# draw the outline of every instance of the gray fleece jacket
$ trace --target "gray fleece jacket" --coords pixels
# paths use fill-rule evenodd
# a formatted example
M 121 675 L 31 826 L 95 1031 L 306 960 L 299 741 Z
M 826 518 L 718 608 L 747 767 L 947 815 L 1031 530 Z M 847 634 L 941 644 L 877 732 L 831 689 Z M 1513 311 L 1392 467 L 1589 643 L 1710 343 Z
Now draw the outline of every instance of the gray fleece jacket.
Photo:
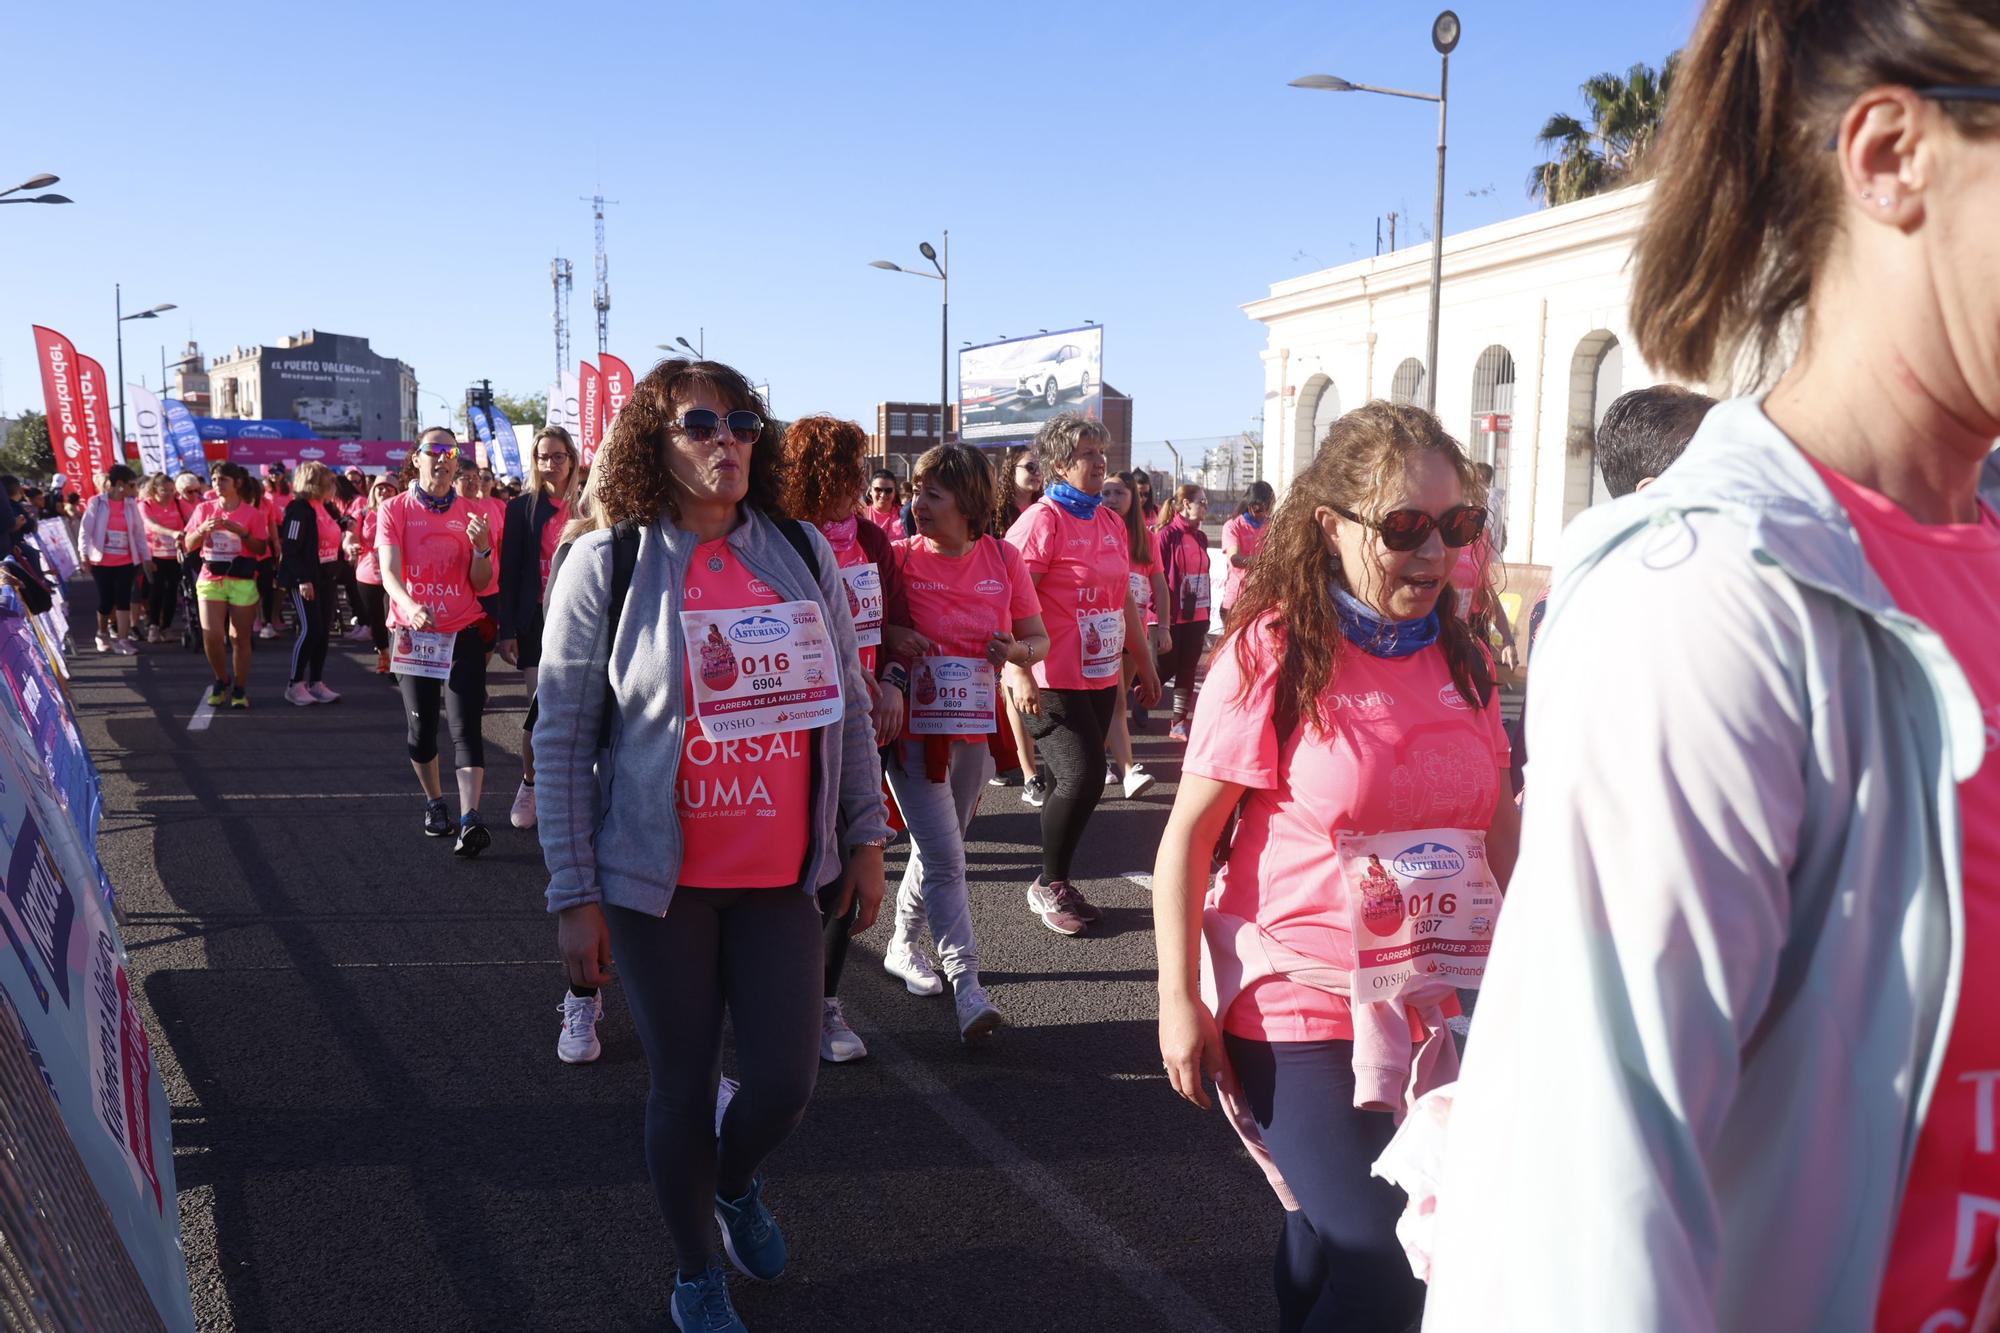
M 595 901 L 664 916 L 672 900 L 682 859 L 682 834 L 674 803 L 687 714 L 685 656 L 679 621 L 685 580 L 698 539 L 664 517 L 643 531 L 630 589 L 613 643 L 607 633 L 613 534 L 607 529 L 579 537 L 553 574 L 548 598 L 535 730 L 539 833 L 550 880 L 545 894 L 550 912 Z M 820 602 L 840 660 L 845 663 L 843 721 L 813 733 L 812 831 L 798 886 L 809 893 L 839 877 L 843 849 L 889 836 L 867 689 L 845 591 L 831 549 L 817 531 L 805 524 L 820 567 L 817 583 L 772 519 L 750 510 L 727 540 L 739 560 L 784 599 Z M 608 752 L 596 749 L 608 669 L 615 712 Z

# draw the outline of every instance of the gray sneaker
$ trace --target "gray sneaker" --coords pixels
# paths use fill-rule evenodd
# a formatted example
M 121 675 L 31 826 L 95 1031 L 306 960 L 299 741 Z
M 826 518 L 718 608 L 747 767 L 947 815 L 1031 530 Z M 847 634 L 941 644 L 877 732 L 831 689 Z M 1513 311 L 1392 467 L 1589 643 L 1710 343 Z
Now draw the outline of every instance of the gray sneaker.
M 1022 801 L 1031 807 L 1040 808 L 1044 803 L 1048 794 L 1046 784 L 1037 776 L 1027 778 L 1023 785 Z
M 1079 906 L 1088 909 L 1088 905 L 1065 880 L 1045 886 L 1039 878 L 1027 889 L 1026 900 L 1031 911 L 1040 917 L 1043 924 L 1053 931 L 1068 936 L 1075 936 L 1087 927 L 1089 919 L 1077 910 Z
M 1004 1021 L 1003 1015 L 991 1002 L 974 974 L 959 979 L 955 984 L 955 1005 L 962 1043 L 969 1046 L 983 1044 Z

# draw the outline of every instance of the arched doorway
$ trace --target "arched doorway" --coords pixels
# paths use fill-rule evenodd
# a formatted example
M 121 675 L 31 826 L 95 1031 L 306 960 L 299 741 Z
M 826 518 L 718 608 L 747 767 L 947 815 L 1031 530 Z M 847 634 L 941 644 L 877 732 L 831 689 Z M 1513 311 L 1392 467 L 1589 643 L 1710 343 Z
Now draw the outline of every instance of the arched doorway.
M 1398 365 L 1392 377 L 1389 396 L 1392 403 L 1406 405 L 1419 405 L 1422 399 L 1425 381 L 1425 370 L 1422 362 L 1415 358 L 1407 358 Z
M 1487 505 L 1497 520 L 1499 529 L 1494 535 L 1495 547 L 1504 551 L 1511 514 L 1508 505 L 1510 445 L 1516 381 L 1516 365 L 1510 351 L 1502 345 L 1490 345 L 1482 351 L 1475 365 L 1471 396 L 1472 416 L 1467 438 L 1473 460 L 1490 465 L 1495 470 Z
M 1340 397 L 1336 386 L 1329 376 L 1316 372 L 1304 385 L 1299 396 L 1294 425 L 1294 444 L 1292 466 L 1286 477 L 1287 481 L 1297 476 L 1310 464 L 1333 421 L 1341 414 Z
M 1610 498 L 1595 460 L 1595 432 L 1610 404 L 1623 392 L 1623 349 L 1614 333 L 1599 329 L 1585 336 L 1579 343 L 1572 360 L 1567 428 L 1563 521 L 1564 526 L 1585 509 Z

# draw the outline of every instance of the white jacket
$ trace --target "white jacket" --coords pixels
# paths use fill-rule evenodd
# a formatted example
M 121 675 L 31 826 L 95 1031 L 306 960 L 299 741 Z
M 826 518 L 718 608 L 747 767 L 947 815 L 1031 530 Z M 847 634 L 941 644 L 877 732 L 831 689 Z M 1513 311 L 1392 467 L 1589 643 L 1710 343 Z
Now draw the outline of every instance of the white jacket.
M 82 552 L 86 562 L 97 563 L 104 559 L 103 543 L 110 524 L 110 501 L 101 493 L 92 498 L 86 506 L 81 523 Z M 129 552 L 135 564 L 143 562 L 148 556 L 146 532 L 138 500 L 128 499 L 122 502 L 126 507 Z

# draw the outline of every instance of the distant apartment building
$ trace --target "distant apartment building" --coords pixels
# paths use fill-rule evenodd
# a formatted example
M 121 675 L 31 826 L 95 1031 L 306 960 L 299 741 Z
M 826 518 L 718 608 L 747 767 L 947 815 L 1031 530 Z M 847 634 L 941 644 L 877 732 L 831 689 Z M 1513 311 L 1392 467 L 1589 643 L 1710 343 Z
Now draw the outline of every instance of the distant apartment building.
M 410 440 L 418 429 L 417 382 L 413 369 L 402 361 L 374 353 L 367 338 L 312 330 L 282 339 L 279 344 L 234 349 L 208 366 L 210 414 L 222 418 L 298 420 L 323 438 Z

